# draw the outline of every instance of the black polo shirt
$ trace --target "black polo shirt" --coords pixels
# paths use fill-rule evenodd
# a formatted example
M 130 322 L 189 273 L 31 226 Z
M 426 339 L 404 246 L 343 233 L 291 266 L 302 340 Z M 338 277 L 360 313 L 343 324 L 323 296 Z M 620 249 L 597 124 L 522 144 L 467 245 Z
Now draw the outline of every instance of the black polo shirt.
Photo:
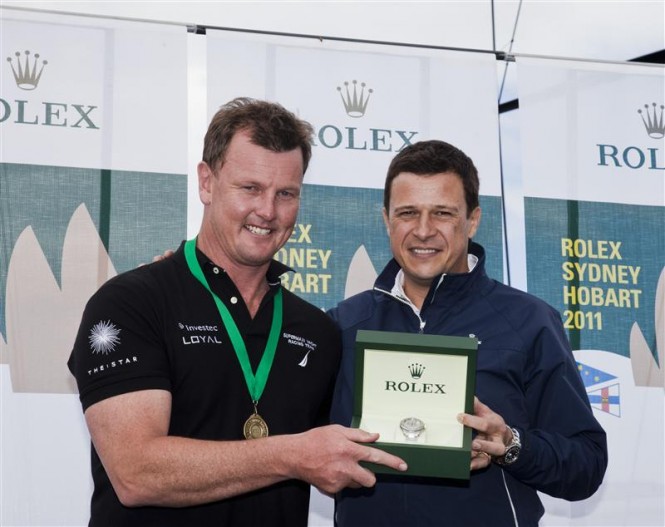
M 105 283 L 88 302 L 68 365 L 77 380 L 83 409 L 109 397 L 138 390 L 165 389 L 173 394 L 169 435 L 214 440 L 243 440 L 243 424 L 254 409 L 239 362 L 210 293 L 189 273 L 182 245 L 173 257 L 121 274 Z M 332 321 L 322 311 L 283 289 L 283 325 L 271 371 L 257 409 L 273 435 L 297 433 L 328 422 L 331 395 L 339 363 L 341 346 L 338 332 Z M 236 497 L 205 505 L 182 508 L 145 507 L 127 508 L 120 503 L 93 446 L 92 467 L 94 486 L 90 526 L 141 527 L 247 525 L 307 525 L 310 486 L 301 481 L 291 480 Z M 275 260 L 271 263 L 267 276 L 271 286 L 255 317 L 251 318 L 242 297 L 229 277 L 197 250 L 197 255 L 211 288 L 227 306 L 244 338 L 254 372 L 263 353 L 272 320 L 274 295 L 280 286 L 278 277 L 289 269 Z

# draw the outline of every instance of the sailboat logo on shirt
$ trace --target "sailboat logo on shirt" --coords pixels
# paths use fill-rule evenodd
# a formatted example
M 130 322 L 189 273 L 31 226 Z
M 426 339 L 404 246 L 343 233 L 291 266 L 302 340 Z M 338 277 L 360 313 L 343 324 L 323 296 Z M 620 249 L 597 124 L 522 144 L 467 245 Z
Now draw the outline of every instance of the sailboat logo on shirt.
M 307 365 L 310 352 L 315 350 L 317 346 L 316 343 L 304 337 L 285 332 L 281 335 L 286 341 L 290 345 L 295 346 L 302 349 L 308 350 L 302 360 L 297 365 L 304 368 Z
M 309 353 L 312 351 L 310 350 L 308 350 L 305 356 L 297 365 L 304 368 L 307 365 Z

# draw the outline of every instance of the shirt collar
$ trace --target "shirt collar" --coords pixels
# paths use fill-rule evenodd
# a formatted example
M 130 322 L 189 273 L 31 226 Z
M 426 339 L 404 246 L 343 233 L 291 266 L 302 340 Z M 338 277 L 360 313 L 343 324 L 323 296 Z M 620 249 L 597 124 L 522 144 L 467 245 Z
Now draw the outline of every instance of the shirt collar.
M 404 292 L 404 273 L 401 267 L 396 275 L 394 284 L 391 290 L 391 294 L 409 305 L 418 316 L 420 311 Z M 468 253 L 467 258 L 469 273 L 474 270 L 478 262 L 478 257 L 470 253 Z M 435 287 L 438 288 L 446 275 L 444 272 L 440 277 Z M 459 273 L 463 275 L 468 273 Z

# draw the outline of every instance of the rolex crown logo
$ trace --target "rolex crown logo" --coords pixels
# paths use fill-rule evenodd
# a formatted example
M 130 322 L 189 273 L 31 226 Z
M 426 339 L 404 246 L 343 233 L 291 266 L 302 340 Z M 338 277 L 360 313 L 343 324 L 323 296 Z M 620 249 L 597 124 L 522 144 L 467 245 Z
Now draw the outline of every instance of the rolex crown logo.
M 420 379 L 426 367 L 421 364 L 417 363 L 413 363 L 408 366 L 408 368 L 412 378 L 415 379 Z
M 25 56 L 22 62 L 20 52 L 15 52 L 16 64 L 11 56 L 6 58 L 10 64 L 15 80 L 16 84 L 20 89 L 27 90 L 33 90 L 38 86 L 44 67 L 49 63 L 45 60 L 42 60 L 40 65 L 39 59 L 40 55 L 36 53 L 31 57 L 31 52 L 27 49 L 24 53 Z
M 649 136 L 655 139 L 660 139 L 665 137 L 665 131 L 664 110 L 665 106 L 661 104 L 658 111 L 657 105 L 654 101 L 652 104 L 651 110 L 648 104 L 644 104 L 644 111 L 640 109 L 638 111 L 642 118 L 644 125 Z
M 360 88 L 359 90 L 357 80 L 353 80 L 351 89 L 349 86 L 349 82 L 344 82 L 344 88 L 338 86 L 337 89 L 341 97 L 347 114 L 351 117 L 357 118 L 361 117 L 365 114 L 370 96 L 373 92 L 373 90 L 368 88 L 366 91 L 366 83 L 360 83 Z

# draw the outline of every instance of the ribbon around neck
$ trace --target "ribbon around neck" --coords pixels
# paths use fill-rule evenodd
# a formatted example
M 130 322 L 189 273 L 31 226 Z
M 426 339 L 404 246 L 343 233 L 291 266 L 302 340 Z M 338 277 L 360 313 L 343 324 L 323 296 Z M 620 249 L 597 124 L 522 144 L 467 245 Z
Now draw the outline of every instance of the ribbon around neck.
M 244 375 L 246 384 L 254 405 L 258 402 L 264 390 L 273 363 L 283 319 L 283 309 L 282 290 L 281 285 L 274 298 L 273 305 L 273 318 L 266 346 L 255 374 L 252 370 L 246 346 L 241 334 L 229 310 L 219 297 L 211 289 L 196 256 L 196 238 L 185 242 L 184 252 L 187 264 L 192 275 L 206 288 L 213 298 L 230 339 Z

